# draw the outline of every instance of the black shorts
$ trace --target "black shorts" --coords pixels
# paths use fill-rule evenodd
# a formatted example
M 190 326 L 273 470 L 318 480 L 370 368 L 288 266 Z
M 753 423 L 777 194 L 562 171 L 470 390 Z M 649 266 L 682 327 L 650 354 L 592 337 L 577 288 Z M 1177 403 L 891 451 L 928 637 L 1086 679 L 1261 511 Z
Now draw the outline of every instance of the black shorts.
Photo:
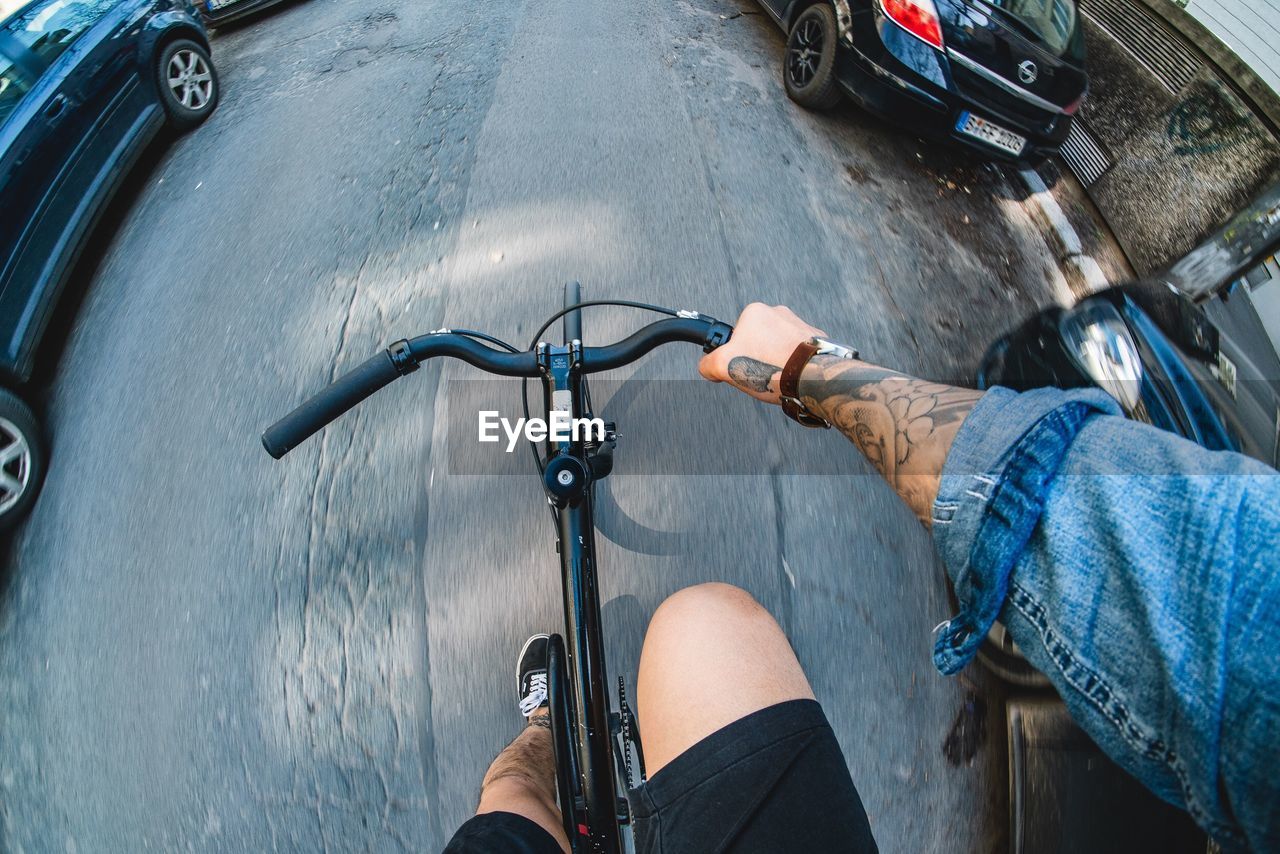
M 865 812 L 829 723 L 817 702 L 800 699 L 760 710 L 719 730 L 685 751 L 629 796 L 635 816 L 636 852 L 771 852 L 877 852 Z M 508 813 L 491 813 L 473 817 L 458 830 L 445 852 L 560 852 L 551 835 L 527 819 Z

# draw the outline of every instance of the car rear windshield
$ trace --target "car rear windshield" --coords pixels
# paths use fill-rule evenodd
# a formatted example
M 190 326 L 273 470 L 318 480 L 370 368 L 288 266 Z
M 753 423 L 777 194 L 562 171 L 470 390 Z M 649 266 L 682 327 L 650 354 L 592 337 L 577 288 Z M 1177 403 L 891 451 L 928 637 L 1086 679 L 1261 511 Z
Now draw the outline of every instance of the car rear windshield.
M 1034 34 L 1053 52 L 1061 54 L 1069 45 L 1076 26 L 1077 13 L 1075 0 L 989 0 L 992 4 L 1020 23 Z

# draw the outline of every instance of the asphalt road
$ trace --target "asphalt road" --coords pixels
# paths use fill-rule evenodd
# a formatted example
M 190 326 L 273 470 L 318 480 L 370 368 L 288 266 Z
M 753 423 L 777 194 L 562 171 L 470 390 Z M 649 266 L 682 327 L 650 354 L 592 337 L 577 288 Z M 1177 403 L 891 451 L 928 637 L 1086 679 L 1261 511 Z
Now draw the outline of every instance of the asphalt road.
M 446 325 L 483 329 L 523 342 L 559 303 L 561 282 L 579 279 L 589 296 L 643 299 L 731 317 L 752 298 L 785 303 L 874 360 L 937 379 L 964 378 L 991 337 L 1063 288 L 1012 181 L 847 107 L 819 117 L 789 103 L 778 79 L 783 37 L 749 0 L 521 0 L 484 6 L 452 0 L 422 4 L 304 0 L 215 37 L 224 100 L 209 124 L 149 154 L 81 276 L 47 375 L 52 466 L 37 509 L 12 540 L 0 604 L 0 848 L 10 851 L 438 849 L 473 808 L 484 766 L 519 727 L 511 669 L 521 639 L 558 624 L 559 592 L 552 533 L 534 476 L 476 473 L 508 470 L 468 432 L 479 399 L 495 398 L 514 416 L 512 385 L 474 382 L 466 366 L 432 365 L 362 407 L 278 464 L 261 452 L 259 430 L 313 389 L 393 339 Z M 926 534 L 838 435 L 803 430 L 725 389 L 695 382 L 694 352 L 663 352 L 595 387 L 621 425 L 620 471 L 601 498 L 601 560 L 611 668 L 632 683 L 644 622 L 663 597 L 686 584 L 718 578 L 748 588 L 783 622 L 839 735 L 883 852 L 990 851 L 1004 834 L 1002 723 L 981 671 L 943 679 L 930 665 L 931 629 L 950 614 L 941 570 Z M 972 690 L 988 699 L 986 734 L 971 761 L 949 762 L 942 748 Z M 586 318 L 588 344 L 617 339 L 645 318 L 625 310 L 598 310 Z

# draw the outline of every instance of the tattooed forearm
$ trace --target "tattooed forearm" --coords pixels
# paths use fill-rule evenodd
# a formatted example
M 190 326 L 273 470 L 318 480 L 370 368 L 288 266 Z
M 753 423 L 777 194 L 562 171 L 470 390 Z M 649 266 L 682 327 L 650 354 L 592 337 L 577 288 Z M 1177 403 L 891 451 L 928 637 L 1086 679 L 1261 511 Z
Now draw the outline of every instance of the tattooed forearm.
M 916 379 L 854 360 L 815 357 L 801 376 L 798 389 L 802 401 L 811 410 L 823 415 L 861 450 L 875 468 L 882 474 L 926 525 L 946 455 L 961 423 L 981 396 L 981 392 Z
M 732 359 L 728 366 L 728 373 L 731 381 L 745 390 L 766 393 L 770 391 L 771 381 L 774 376 L 780 376 L 781 368 L 749 357 L 740 356 Z

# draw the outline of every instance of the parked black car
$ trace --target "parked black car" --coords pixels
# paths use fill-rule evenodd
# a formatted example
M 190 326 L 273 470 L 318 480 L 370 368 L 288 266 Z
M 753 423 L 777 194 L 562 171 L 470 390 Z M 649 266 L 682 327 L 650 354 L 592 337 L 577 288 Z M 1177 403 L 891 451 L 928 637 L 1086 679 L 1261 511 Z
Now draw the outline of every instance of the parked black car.
M 196 4 L 201 16 L 209 27 L 217 27 L 279 3 L 284 0 L 197 0 Z
M 759 0 L 789 37 L 782 70 L 788 96 L 805 107 L 820 109 L 833 106 L 844 92 L 869 110 L 927 136 L 954 140 L 994 159 L 1036 162 L 1056 152 L 1064 140 L 1087 89 L 1084 39 L 1075 0 L 808 0 Z
M 1280 287 L 1271 277 L 1280 248 L 1280 187 L 1277 183 L 1200 246 L 1154 280 L 1115 287 L 1090 296 L 1069 309 L 1055 307 L 1042 311 L 990 346 L 979 369 L 979 385 L 1001 385 L 1020 390 L 1045 386 L 1069 387 L 1100 386 L 1116 397 L 1128 415 L 1183 436 L 1209 449 L 1238 451 L 1280 468 L 1280 340 L 1279 317 L 1260 311 L 1261 289 Z
M 1210 449 L 1239 451 L 1274 466 L 1280 465 L 1280 393 L 1277 389 L 1280 365 L 1262 330 L 1250 335 L 1252 346 L 1244 346 L 1224 328 L 1229 319 L 1210 315 L 1229 311 L 1227 304 L 1200 306 L 1159 282 L 1138 282 L 1097 293 L 1070 309 L 1052 308 L 1035 316 L 1001 340 L 986 354 L 978 381 L 985 387 L 1000 385 L 1021 390 L 1043 386 L 1072 387 L 1100 386 L 1113 395 L 1129 416 L 1182 435 Z
M 0 389 L 0 528 L 15 521 L 33 502 L 44 468 L 44 444 L 33 412 L 12 390 L 21 391 L 31 377 L 35 355 L 54 305 L 89 233 L 123 177 L 164 124 L 184 130 L 206 119 L 217 105 L 219 89 L 204 26 L 183 0 L 33 0 L 0 22 L 0 281 L 0 379 L 10 390 Z
M 1129 416 L 1173 432 L 1211 449 L 1238 451 L 1280 468 L 1280 296 L 1280 184 L 1276 184 L 1190 253 L 1153 280 L 1114 287 L 1092 295 L 1070 308 L 1054 306 L 1037 313 L 990 345 L 977 371 L 976 385 L 982 389 L 998 385 L 1020 390 L 1049 386 L 1068 388 L 1098 386 L 1112 394 Z M 1048 681 L 1028 665 L 1001 624 L 996 623 L 978 654 L 985 666 L 1009 683 L 1042 688 Z
M 981 360 L 974 385 L 982 389 L 1000 386 L 1020 391 L 1044 387 L 1073 388 L 1099 387 L 1111 394 L 1129 417 L 1166 429 L 1210 449 L 1241 452 L 1274 467 L 1280 467 L 1280 361 L 1271 338 L 1234 275 L 1217 283 L 1196 277 L 1197 285 L 1168 273 L 1158 279 L 1128 283 L 1095 293 L 1070 308 L 1055 306 L 1040 311 L 991 344 Z M 995 623 L 977 656 L 985 667 L 1009 683 L 1036 688 L 1047 687 L 1047 679 L 1027 663 L 1000 622 Z M 1279 234 L 1276 243 L 1257 258 L 1258 262 L 1280 250 Z
M 978 370 L 977 385 L 984 388 L 999 385 L 1021 390 L 1042 387 L 1100 387 L 1115 397 L 1129 417 L 1145 421 L 1212 449 L 1242 452 L 1273 466 L 1280 466 L 1280 314 L 1272 311 L 1280 284 L 1280 187 L 1278 183 L 1183 259 L 1153 279 L 1110 288 L 1066 308 L 1054 306 L 1036 314 L 990 345 Z M 1009 745 L 1011 851 L 1072 850 L 1113 850 L 1206 851 L 1205 837 L 1185 815 L 1144 790 L 1103 756 L 1071 720 L 1062 701 L 1048 691 L 1049 680 L 1027 662 L 1002 624 L 997 621 L 977 655 L 985 668 L 1009 684 L 1006 738 Z
M 1241 452 L 1276 468 L 1280 466 L 1280 315 L 1268 311 L 1265 319 L 1250 293 L 1272 288 L 1266 300 L 1273 303 L 1280 280 L 1280 187 L 1278 183 L 1175 265 L 1154 279 L 1113 287 L 1087 297 L 1070 308 L 1055 306 L 1042 310 L 991 344 L 981 360 L 975 384 L 982 389 L 998 385 L 1021 391 L 1048 386 L 1064 388 L 1099 387 L 1114 396 L 1128 416 L 1181 435 L 1209 449 Z M 998 622 L 978 654 L 985 665 L 1007 682 L 1041 687 L 1048 682 L 1028 665 Z

